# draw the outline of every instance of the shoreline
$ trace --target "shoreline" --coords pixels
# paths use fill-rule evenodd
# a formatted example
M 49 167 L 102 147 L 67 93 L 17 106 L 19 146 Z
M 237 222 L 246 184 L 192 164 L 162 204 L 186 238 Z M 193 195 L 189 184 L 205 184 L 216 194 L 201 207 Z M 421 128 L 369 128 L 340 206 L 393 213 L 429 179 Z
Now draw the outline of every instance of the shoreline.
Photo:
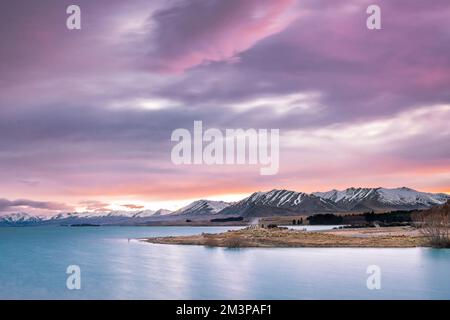
M 383 227 L 379 228 L 339 229 L 332 230 L 310 231 L 304 231 L 281 228 L 266 229 L 264 228 L 248 228 L 215 234 L 204 233 L 196 235 L 184 236 L 175 236 L 144 238 L 139 240 L 144 242 L 156 244 L 191 245 L 198 245 L 210 247 L 245 248 L 254 248 L 258 247 L 273 248 L 376 248 L 403 248 L 428 247 L 424 237 L 420 235 L 419 231 L 411 227 Z

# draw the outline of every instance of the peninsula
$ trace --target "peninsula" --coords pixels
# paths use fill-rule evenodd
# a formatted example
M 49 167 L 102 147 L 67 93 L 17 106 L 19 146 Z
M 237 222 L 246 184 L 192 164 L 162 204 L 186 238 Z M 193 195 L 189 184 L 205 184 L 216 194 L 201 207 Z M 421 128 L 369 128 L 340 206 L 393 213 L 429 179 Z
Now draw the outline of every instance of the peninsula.
M 417 229 L 409 226 L 405 227 L 391 227 L 369 228 L 347 229 L 340 229 L 321 231 L 307 231 L 276 227 L 270 228 L 252 227 L 215 234 L 203 233 L 198 235 L 182 236 L 159 237 L 147 238 L 142 240 L 150 243 L 161 244 L 198 245 L 213 247 L 227 247 L 231 248 L 248 247 L 373 247 L 396 248 L 419 247 L 427 246 L 426 242 L 424 238 Z

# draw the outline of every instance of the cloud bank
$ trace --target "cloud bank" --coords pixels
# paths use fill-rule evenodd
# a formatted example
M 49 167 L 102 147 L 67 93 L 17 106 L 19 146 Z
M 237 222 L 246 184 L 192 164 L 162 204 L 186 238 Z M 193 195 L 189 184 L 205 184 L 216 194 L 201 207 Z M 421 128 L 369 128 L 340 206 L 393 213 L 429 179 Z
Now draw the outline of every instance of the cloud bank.
M 450 7 L 447 1 L 436 0 L 429 4 L 419 0 L 377 1 L 382 9 L 382 30 L 370 31 L 365 26 L 367 1 L 347 0 L 337 3 L 331 0 L 279 1 L 151 1 L 79 1 L 83 16 L 83 28 L 79 33 L 65 30 L 64 14 L 68 1 L 45 0 L 35 3 L 19 0 L 3 5 L 0 16 L 0 194 L 7 199 L 50 199 L 76 206 L 82 201 L 97 201 L 107 204 L 118 202 L 122 204 L 190 199 L 198 197 L 240 194 L 273 187 L 312 191 L 356 185 L 393 187 L 405 185 L 427 191 L 450 192 L 450 134 L 448 130 L 450 97 Z M 192 128 L 193 120 L 202 120 L 207 126 L 217 128 L 278 128 L 282 136 L 280 175 L 261 178 L 256 167 L 177 167 L 170 162 L 170 133 L 177 128 Z M 5 201 L 4 208 L 12 206 Z

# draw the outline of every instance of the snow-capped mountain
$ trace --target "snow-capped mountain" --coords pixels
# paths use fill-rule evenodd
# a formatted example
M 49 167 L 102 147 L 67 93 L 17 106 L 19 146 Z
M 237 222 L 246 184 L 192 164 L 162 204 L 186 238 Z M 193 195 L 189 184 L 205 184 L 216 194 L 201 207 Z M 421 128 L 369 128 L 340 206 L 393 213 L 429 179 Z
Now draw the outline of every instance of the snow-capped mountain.
M 89 219 L 108 218 L 112 218 L 116 217 L 127 218 L 132 217 L 138 213 L 134 211 L 126 211 L 118 210 L 116 211 L 105 211 L 83 212 L 71 212 L 61 213 L 54 216 L 49 219 L 50 220 L 74 219 Z
M 156 211 L 151 210 L 127 211 L 123 210 L 86 212 L 67 212 L 61 213 L 51 216 L 33 216 L 26 213 L 17 213 L 0 216 L 0 225 L 61 225 L 84 224 L 97 224 L 101 225 L 114 224 L 127 224 L 135 222 L 144 222 L 150 219 L 158 212 L 167 212 L 163 209 Z
M 153 215 L 154 216 L 165 216 L 170 214 L 173 212 L 170 210 L 164 209 L 160 209 L 156 211 Z
M 337 206 L 343 210 L 353 211 L 362 210 L 398 210 L 423 209 L 444 203 L 450 196 L 445 194 L 437 194 L 420 192 L 406 187 L 389 189 L 381 188 L 349 188 L 341 191 L 337 190 L 333 190 L 326 192 L 316 192 L 312 194 L 335 202 Z
M 15 213 L 3 216 L 0 216 L 0 223 L 7 225 L 11 224 L 12 225 L 27 225 L 31 224 L 36 223 L 42 220 L 42 218 L 37 216 L 33 216 L 29 214 L 22 212 L 18 212 L 20 213 Z
M 140 210 L 142 211 L 134 212 L 133 211 L 132 217 L 139 217 L 141 218 L 150 217 L 156 214 L 157 211 L 151 210 Z M 162 209 L 158 210 L 159 211 Z
M 228 207 L 220 212 L 222 214 L 230 214 L 242 216 L 260 216 L 283 215 L 292 215 L 315 212 L 331 212 L 340 211 L 333 201 L 310 194 L 286 190 L 277 190 L 275 189 L 268 192 L 255 192 L 250 196 Z
M 173 212 L 172 215 L 201 215 L 216 214 L 231 205 L 226 202 L 221 201 L 203 200 L 197 200 L 186 206 L 180 209 Z
M 101 225 L 108 224 L 118 224 L 127 222 L 133 219 L 138 219 L 141 215 L 144 216 L 149 213 L 142 211 L 131 211 L 117 210 L 115 211 L 111 211 L 79 212 L 75 212 L 61 213 L 51 217 L 46 220 L 42 221 L 42 223 L 49 224 L 59 224 L 63 225 L 82 224 L 97 224 Z M 152 210 L 151 213 L 155 213 Z
M 257 192 L 219 212 L 221 214 L 230 214 L 242 216 L 261 216 L 284 215 L 310 214 L 323 213 L 337 213 L 350 212 L 402 210 L 425 209 L 437 205 L 445 203 L 450 196 L 446 194 L 437 194 L 420 192 L 412 189 L 403 187 L 390 189 L 384 188 L 349 188 L 341 191 L 333 190 L 326 192 L 315 192 L 311 194 L 286 190 L 274 190 L 267 192 Z
M 375 211 L 379 212 L 395 210 L 406 210 L 425 209 L 446 203 L 450 199 L 450 195 L 439 193 L 430 193 L 420 192 L 406 187 L 389 189 L 381 188 L 350 188 L 343 190 L 333 190 L 325 192 L 315 192 L 311 194 L 287 190 L 273 190 L 266 192 L 256 192 L 244 199 L 232 204 L 222 201 L 198 200 L 180 209 L 173 212 L 163 209 L 157 211 L 149 210 L 90 212 L 76 212 L 60 213 L 53 216 L 34 216 L 23 212 L 0 216 L 0 225 L 65 225 L 82 224 L 121 225 L 144 224 L 151 221 L 174 220 L 190 216 L 194 217 L 216 215 L 231 215 L 247 217 L 257 217 L 283 215 L 309 215 L 319 213 L 339 213 Z

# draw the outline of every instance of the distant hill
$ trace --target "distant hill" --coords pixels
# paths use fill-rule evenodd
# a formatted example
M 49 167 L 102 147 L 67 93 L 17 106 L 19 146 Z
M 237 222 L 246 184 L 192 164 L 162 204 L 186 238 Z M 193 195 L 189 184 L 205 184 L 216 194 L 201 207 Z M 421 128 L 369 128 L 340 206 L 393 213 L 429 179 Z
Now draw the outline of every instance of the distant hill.
M 402 187 L 393 189 L 381 188 L 349 188 L 341 191 L 333 190 L 326 192 L 315 192 L 311 194 L 286 190 L 274 190 L 267 192 L 257 192 L 246 198 L 228 207 L 220 212 L 222 214 L 232 214 L 249 217 L 260 217 L 278 215 L 295 215 L 325 213 L 356 212 L 371 211 L 382 212 L 394 210 L 403 210 L 424 209 L 444 203 L 450 196 L 445 194 L 437 194 L 420 192 L 409 188 Z
M 322 198 L 315 195 L 286 190 L 273 190 L 268 192 L 255 192 L 250 196 L 226 208 L 219 213 L 222 214 L 232 214 L 247 217 L 259 217 L 279 215 L 291 215 L 306 214 L 314 212 L 333 212 L 340 211 L 339 207 L 337 207 L 334 201 Z
M 230 204 L 226 202 L 221 201 L 203 200 L 197 200 L 186 206 L 176 211 L 172 212 L 172 215 L 183 215 L 187 216 L 198 215 L 209 215 L 216 214 L 228 207 Z
M 197 200 L 188 205 L 173 212 L 163 209 L 157 211 L 147 210 L 95 212 L 67 212 L 48 217 L 31 215 L 23 212 L 0 216 L 0 225 L 7 226 L 54 225 L 93 224 L 103 225 L 142 224 L 153 221 L 163 221 L 192 218 L 199 219 L 203 217 L 224 218 L 228 216 L 251 217 L 302 215 L 354 212 L 383 212 L 399 210 L 408 210 L 425 209 L 444 204 L 450 199 L 449 195 L 441 193 L 426 193 L 404 187 L 398 188 L 352 188 L 342 190 L 333 190 L 325 192 L 315 192 L 310 194 L 288 190 L 279 190 L 275 189 L 267 192 L 256 192 L 246 198 L 234 203 L 229 203 L 221 201 L 205 200 Z
M 356 210 L 372 210 L 377 211 L 400 210 L 424 209 L 444 203 L 450 196 L 445 194 L 439 193 L 435 194 L 431 193 L 420 192 L 406 187 L 389 189 L 387 188 L 349 188 L 341 191 L 335 190 L 324 192 L 314 192 L 315 195 L 335 202 L 337 206 L 343 210 L 355 211 Z

